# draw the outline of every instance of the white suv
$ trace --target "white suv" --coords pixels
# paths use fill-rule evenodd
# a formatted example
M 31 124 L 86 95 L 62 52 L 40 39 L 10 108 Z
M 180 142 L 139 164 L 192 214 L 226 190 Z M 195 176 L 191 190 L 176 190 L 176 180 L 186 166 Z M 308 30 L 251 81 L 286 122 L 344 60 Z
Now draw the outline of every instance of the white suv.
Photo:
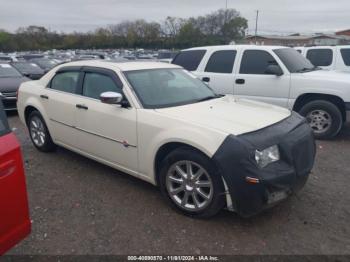
M 346 46 L 323 46 L 301 47 L 296 47 L 295 49 L 308 59 L 314 66 L 320 67 L 324 69 L 331 70 L 335 70 L 339 71 L 350 72 L 350 45 Z
M 184 50 L 175 57 L 172 63 L 182 66 L 193 73 L 208 84 L 215 91 L 220 94 L 232 94 L 236 96 L 257 100 L 295 110 L 307 118 L 317 138 L 331 138 L 338 134 L 345 121 L 350 120 L 350 74 L 340 72 L 321 70 L 315 67 L 299 53 L 295 49 L 275 46 L 233 45 L 219 46 L 200 47 Z
M 227 208 L 245 216 L 253 215 L 266 207 L 276 203 L 304 185 L 314 162 L 315 148 L 312 132 L 304 118 L 283 108 L 252 101 L 234 99 L 232 95 L 218 96 L 206 85 L 186 70 L 171 64 L 148 62 L 133 62 L 117 63 L 98 61 L 81 61 L 58 66 L 39 80 L 22 84 L 19 90 L 18 103 L 18 112 L 21 119 L 28 127 L 32 142 L 40 151 L 50 151 L 59 145 L 159 186 L 166 199 L 179 210 L 193 216 L 206 217 L 214 215 L 226 204 Z

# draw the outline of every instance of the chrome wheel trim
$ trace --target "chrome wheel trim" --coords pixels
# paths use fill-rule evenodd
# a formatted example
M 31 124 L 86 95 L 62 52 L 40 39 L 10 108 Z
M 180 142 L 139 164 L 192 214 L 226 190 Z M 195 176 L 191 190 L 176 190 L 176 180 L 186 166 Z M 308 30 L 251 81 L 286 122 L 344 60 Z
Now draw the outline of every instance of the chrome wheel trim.
M 317 109 L 319 110 L 314 110 L 308 113 L 306 117 L 309 123 L 309 124 L 315 133 L 319 133 L 318 134 L 326 132 L 331 128 L 333 121 L 331 115 L 327 112 L 323 110 L 321 110 Z
M 44 124 L 40 118 L 36 116 L 33 116 L 30 120 L 30 134 L 34 144 L 40 147 L 44 145 L 46 140 L 46 136 Z
M 211 203 L 213 196 L 213 186 L 212 179 L 204 168 L 200 165 L 192 161 L 185 160 L 183 161 L 179 161 L 173 164 L 169 169 L 166 175 L 166 187 L 169 195 L 176 205 L 183 209 L 190 211 L 196 212 L 200 211 L 204 209 Z

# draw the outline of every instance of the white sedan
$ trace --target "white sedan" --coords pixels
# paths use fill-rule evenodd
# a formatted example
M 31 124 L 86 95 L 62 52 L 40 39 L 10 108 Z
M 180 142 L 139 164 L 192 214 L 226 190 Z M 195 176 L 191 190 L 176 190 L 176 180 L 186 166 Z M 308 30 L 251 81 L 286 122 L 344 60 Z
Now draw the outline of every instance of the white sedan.
M 209 87 L 183 68 L 170 64 L 151 62 L 133 62 L 117 63 L 101 61 L 80 61 L 61 65 L 53 69 L 39 80 L 27 82 L 21 85 L 18 95 L 18 112 L 21 119 L 28 127 L 31 139 L 35 147 L 44 152 L 51 151 L 58 145 L 159 186 L 166 199 L 181 212 L 194 217 L 209 217 L 214 215 L 224 207 L 245 216 L 251 216 L 280 201 L 304 185 L 313 166 L 315 153 L 315 147 L 312 133 L 304 118 L 283 108 L 262 103 L 242 99 L 237 101 L 232 95 L 222 96 L 216 95 Z

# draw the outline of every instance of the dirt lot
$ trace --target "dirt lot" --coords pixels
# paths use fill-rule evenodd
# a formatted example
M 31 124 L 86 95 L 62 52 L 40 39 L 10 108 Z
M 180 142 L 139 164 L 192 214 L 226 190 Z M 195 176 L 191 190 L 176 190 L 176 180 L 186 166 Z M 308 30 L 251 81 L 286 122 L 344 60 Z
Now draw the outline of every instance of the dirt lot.
M 348 184 L 350 176 L 350 126 L 346 127 L 336 141 L 318 142 L 318 154 L 314 171 L 304 189 L 299 193 L 273 209 L 253 218 L 243 219 L 232 213 L 223 210 L 218 216 L 209 220 L 194 220 L 176 213 L 162 200 L 159 190 L 153 186 L 61 148 L 54 153 L 47 154 L 38 152 L 31 144 L 26 130 L 16 115 L 10 115 L 9 121 L 22 145 L 26 168 L 26 173 L 33 227 L 32 234 L 24 241 L 10 252 L 10 254 L 155 254 L 342 254 L 350 254 L 350 192 Z

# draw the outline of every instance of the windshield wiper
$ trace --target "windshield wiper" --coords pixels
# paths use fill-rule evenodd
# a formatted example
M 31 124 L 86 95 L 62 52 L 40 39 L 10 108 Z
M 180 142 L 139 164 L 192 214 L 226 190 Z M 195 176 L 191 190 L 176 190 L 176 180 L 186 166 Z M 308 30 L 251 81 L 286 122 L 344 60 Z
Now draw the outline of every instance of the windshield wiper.
M 198 100 L 195 102 L 201 102 L 210 100 L 218 98 L 223 97 L 223 95 L 216 95 L 214 96 L 208 96 Z

